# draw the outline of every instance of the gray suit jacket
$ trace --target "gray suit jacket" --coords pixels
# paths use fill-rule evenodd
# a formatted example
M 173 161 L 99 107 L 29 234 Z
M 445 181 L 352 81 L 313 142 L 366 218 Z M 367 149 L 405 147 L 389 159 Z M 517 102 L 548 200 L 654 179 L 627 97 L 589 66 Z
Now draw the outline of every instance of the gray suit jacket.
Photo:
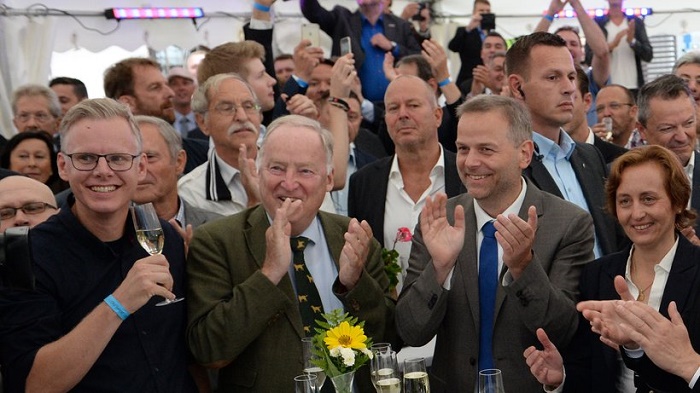
M 186 224 L 191 225 L 194 229 L 207 222 L 212 221 L 216 219 L 224 217 L 223 215 L 205 210 L 191 205 L 183 199 L 181 197 L 180 200 L 184 205 L 185 220 Z
M 200 226 L 196 231 L 189 247 L 187 267 L 188 281 L 187 303 L 188 311 L 187 337 L 189 346 L 197 362 L 204 364 L 219 362 L 230 362 L 219 370 L 219 388 L 225 392 L 291 392 L 294 388 L 293 378 L 302 373 L 302 356 L 301 339 L 304 335 L 296 296 L 288 274 L 275 286 L 260 270 L 265 259 L 266 245 L 265 233 L 270 224 L 262 205 Z M 365 269 L 356 287 L 343 295 L 337 294 L 347 312 L 365 321 L 365 334 L 376 342 L 383 342 L 396 336 L 393 323 L 394 303 L 388 290 L 388 278 L 384 272 L 379 243 L 372 241 Z M 337 267 L 349 221 L 346 217 L 318 212 L 330 252 Z
M 528 207 L 532 205 L 537 208 L 538 224 L 533 251 L 533 260 L 518 279 L 507 286 L 499 286 L 496 300 L 493 351 L 496 368 L 502 369 L 505 391 L 541 393 L 542 387 L 531 374 L 522 355 L 524 349 L 537 343 L 536 328 L 543 327 L 557 347 L 566 345 L 575 333 L 578 321 L 575 303 L 578 297 L 579 278 L 583 265 L 593 259 L 593 224 L 589 214 L 574 205 L 540 190 L 528 181 L 528 187 L 519 216 L 526 220 Z M 457 259 L 449 291 L 437 283 L 431 258 L 424 243 L 421 230 L 417 227 L 413 242 L 406 281 L 396 308 L 397 329 L 402 339 L 409 345 L 417 346 L 425 344 L 437 333 L 437 340 L 431 374 L 431 391 L 474 393 L 478 371 L 479 331 L 478 259 L 476 244 L 477 228 L 472 197 L 464 194 L 448 200 L 447 216 L 452 224 L 455 206 L 461 205 L 465 208 L 466 229 L 464 246 Z M 508 268 L 504 265 L 501 274 L 501 280 Z

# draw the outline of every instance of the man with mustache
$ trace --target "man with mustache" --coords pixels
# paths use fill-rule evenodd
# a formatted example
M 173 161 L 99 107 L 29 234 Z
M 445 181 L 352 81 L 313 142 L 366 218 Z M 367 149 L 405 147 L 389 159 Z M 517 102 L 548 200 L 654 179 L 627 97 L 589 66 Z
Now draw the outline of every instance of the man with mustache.
M 179 180 L 178 185 L 180 196 L 192 206 L 224 215 L 234 214 L 258 203 L 257 186 L 249 183 L 248 173 L 252 174 L 255 169 L 241 167 L 241 163 L 248 166 L 249 160 L 257 157 L 257 141 L 262 120 L 262 109 L 254 92 L 249 84 L 237 74 L 218 74 L 209 78 L 196 90 L 192 100 L 192 108 L 196 115 L 198 124 L 203 133 L 212 139 L 214 147 L 209 154 L 208 162 L 201 165 Z
M 597 257 L 617 251 L 624 238 L 613 220 L 604 210 L 604 183 L 607 173 L 603 157 L 596 147 L 574 141 L 561 126 L 573 120 L 574 101 L 572 96 L 576 90 L 577 75 L 573 60 L 564 40 L 559 36 L 544 32 L 538 32 L 521 38 L 507 51 L 506 62 L 509 88 L 513 96 L 527 107 L 531 115 L 534 147 L 533 159 L 523 173 L 539 188 L 563 198 L 577 205 L 592 215 L 596 232 L 594 252 Z
M 144 115 L 158 117 L 172 124 L 176 117 L 172 101 L 174 94 L 160 68 L 159 63 L 147 58 L 128 58 L 112 65 L 105 73 L 104 82 L 104 90 L 106 96 L 126 104 L 131 110 L 134 115 Z M 184 140 L 183 147 L 187 153 L 187 158 L 184 173 L 187 173 L 199 165 L 207 161 L 208 144 L 204 141 L 198 140 Z

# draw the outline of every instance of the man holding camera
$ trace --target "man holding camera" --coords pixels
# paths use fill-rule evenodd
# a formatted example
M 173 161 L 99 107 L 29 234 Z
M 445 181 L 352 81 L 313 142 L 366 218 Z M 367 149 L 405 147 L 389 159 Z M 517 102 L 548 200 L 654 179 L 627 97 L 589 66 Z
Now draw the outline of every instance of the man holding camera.
M 357 11 L 351 13 L 346 7 L 336 6 L 330 11 L 322 7 L 317 0 L 300 0 L 302 14 L 310 21 L 319 24 L 321 29 L 333 38 L 332 56 L 341 56 L 340 39 L 347 36 L 351 38 L 351 48 L 355 61 L 355 65 L 363 87 L 362 96 L 373 102 L 379 102 L 383 101 L 385 91 L 389 83 L 384 76 L 382 69 L 385 53 L 390 52 L 397 59 L 410 54 L 419 54 L 421 49 L 413 34 L 411 24 L 399 17 L 384 13 L 384 2 L 380 0 L 357 0 L 359 6 Z
M 482 44 L 486 37 L 488 32 L 495 29 L 495 16 L 491 12 L 491 8 L 489 0 L 474 0 L 473 13 L 470 23 L 467 26 L 458 28 L 454 36 L 447 46 L 450 50 L 459 54 L 462 65 L 456 82 L 459 87 L 466 80 L 472 78 L 472 70 L 479 65 L 483 65 L 481 54 Z

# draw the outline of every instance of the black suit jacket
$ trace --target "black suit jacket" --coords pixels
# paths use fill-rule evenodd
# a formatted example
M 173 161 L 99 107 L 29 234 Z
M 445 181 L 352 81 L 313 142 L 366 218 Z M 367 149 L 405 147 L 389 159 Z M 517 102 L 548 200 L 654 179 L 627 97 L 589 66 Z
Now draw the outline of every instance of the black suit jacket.
M 186 174 L 198 166 L 208 161 L 208 140 L 204 141 L 200 139 L 196 139 L 184 138 L 182 141 L 182 145 L 187 155 L 187 160 L 183 174 Z
M 476 28 L 468 32 L 466 31 L 464 25 L 457 28 L 454 36 L 447 46 L 450 50 L 459 54 L 461 62 L 461 67 L 455 84 L 459 86 L 466 80 L 472 77 L 473 68 L 483 64 L 481 57 L 482 40 L 478 29 Z
M 606 164 L 610 164 L 610 163 L 623 154 L 629 150 L 625 148 L 609 142 L 607 142 L 596 136 L 594 136 L 594 146 L 599 150 L 603 157 Z
M 603 255 L 607 255 L 620 249 L 626 244 L 626 237 L 615 221 L 613 217 L 605 211 L 605 180 L 608 174 L 606 165 L 600 152 L 593 146 L 583 143 L 576 142 L 576 146 L 570 158 L 571 164 L 581 187 L 593 219 L 597 238 Z M 562 194 L 554 180 L 542 162 L 542 158 L 536 150 L 529 166 L 523 171 L 523 175 L 529 179 L 540 189 L 563 198 Z
M 365 53 L 361 46 L 362 19 L 359 10 L 352 12 L 341 6 L 336 6 L 329 11 L 322 7 L 317 0 L 300 0 L 302 14 L 311 22 L 319 24 L 321 29 L 329 35 L 333 41 L 331 53 L 332 56 L 340 56 L 340 39 L 347 36 L 351 37 L 351 48 L 354 55 L 356 69 L 360 69 L 365 59 Z M 407 55 L 421 53 L 421 48 L 413 34 L 412 25 L 403 19 L 392 14 L 386 14 L 382 15 L 385 37 L 390 41 L 397 42 L 398 52 L 397 60 Z
M 700 212 L 700 153 L 696 152 L 695 155 L 693 173 L 693 178 L 691 192 L 691 208 L 695 210 L 696 212 Z M 700 234 L 700 220 L 696 221 L 695 229 L 696 233 Z
M 365 152 L 370 154 L 376 158 L 382 158 L 387 156 L 387 153 L 379 137 L 375 134 L 368 130 L 364 128 L 360 128 L 356 137 L 354 141 L 356 147 L 361 150 Z
M 243 28 L 245 41 L 246 40 L 254 41 L 259 43 L 264 47 L 265 53 L 265 57 L 263 61 L 268 75 L 275 77 L 274 62 L 272 46 L 273 34 L 273 29 L 250 29 L 250 23 L 246 23 Z M 267 125 L 275 118 L 273 109 L 263 112 L 263 119 L 262 124 Z M 279 86 L 276 84 L 274 88 L 275 97 L 279 97 Z
M 596 334 L 591 332 L 590 324 L 581 316 L 578 330 L 574 339 L 564 353 L 566 372 L 565 392 L 616 392 L 615 384 L 620 368 L 616 352 L 601 342 Z M 662 297 L 660 312 L 668 318 L 667 308 L 670 302 L 675 301 L 688 329 L 693 347 L 700 352 L 700 301 L 700 247 L 693 246 L 684 236 L 677 234 L 679 243 Z M 613 283 L 615 276 L 620 275 L 624 277 L 630 246 L 623 250 L 592 262 L 584 267 L 580 283 L 581 300 L 604 300 L 619 299 Z M 645 355 L 639 360 L 626 360 L 628 365 L 639 374 L 642 385 L 637 386 L 638 391 L 682 392 L 690 390 L 687 385 L 680 377 L 673 376 L 654 366 Z
M 376 161 L 355 172 L 350 178 L 348 201 L 348 215 L 359 220 L 366 220 L 372 229 L 375 238 L 383 245 L 384 235 L 384 221 L 385 205 L 389 176 L 394 156 L 389 156 Z M 445 192 L 448 197 L 453 197 L 465 191 L 458 174 L 456 164 L 456 154 L 443 149 L 444 153 L 445 181 Z
M 188 132 L 187 137 L 183 139 L 193 139 L 204 140 L 208 144 L 209 140 L 209 137 L 203 133 L 199 127 L 198 125 L 196 128 Z

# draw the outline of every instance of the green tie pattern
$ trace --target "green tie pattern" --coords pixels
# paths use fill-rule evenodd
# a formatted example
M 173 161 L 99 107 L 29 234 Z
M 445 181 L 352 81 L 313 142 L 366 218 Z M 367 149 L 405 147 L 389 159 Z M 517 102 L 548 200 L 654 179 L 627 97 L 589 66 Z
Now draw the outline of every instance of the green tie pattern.
M 293 263 L 298 303 L 303 325 L 304 334 L 307 336 L 312 336 L 315 325 L 315 320 L 321 318 L 321 313 L 323 313 L 323 307 L 318 290 L 310 273 L 306 265 L 304 255 L 304 251 L 310 239 L 301 236 L 299 237 L 290 238 L 291 247 L 293 252 Z

